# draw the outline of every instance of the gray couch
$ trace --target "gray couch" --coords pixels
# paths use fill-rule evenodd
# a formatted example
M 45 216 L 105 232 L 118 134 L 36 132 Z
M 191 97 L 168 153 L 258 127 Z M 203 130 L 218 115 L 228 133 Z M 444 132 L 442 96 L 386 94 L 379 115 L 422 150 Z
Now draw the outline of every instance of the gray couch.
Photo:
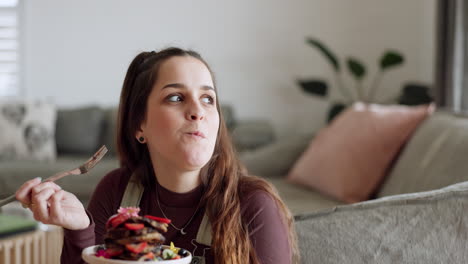
M 296 216 L 296 225 L 303 263 L 468 263 L 468 181 L 468 145 L 468 117 L 439 111 L 423 122 L 415 132 L 398 157 L 385 180 L 376 193 L 377 199 L 352 205 L 345 205 L 319 193 L 286 182 L 284 176 L 303 150 L 311 136 L 298 137 L 294 139 L 280 140 L 271 145 L 256 151 L 243 153 L 241 157 L 253 173 L 267 177 L 278 189 L 281 195 Z M 268 160 L 281 160 L 266 164 Z

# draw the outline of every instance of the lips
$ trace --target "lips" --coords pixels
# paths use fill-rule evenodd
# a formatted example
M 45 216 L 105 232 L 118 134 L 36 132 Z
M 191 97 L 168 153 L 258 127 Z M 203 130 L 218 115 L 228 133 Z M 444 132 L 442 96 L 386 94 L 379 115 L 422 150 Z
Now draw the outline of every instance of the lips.
M 205 135 L 200 131 L 191 131 L 193 132 L 188 132 L 187 134 L 198 137 L 203 138 L 205 138 Z

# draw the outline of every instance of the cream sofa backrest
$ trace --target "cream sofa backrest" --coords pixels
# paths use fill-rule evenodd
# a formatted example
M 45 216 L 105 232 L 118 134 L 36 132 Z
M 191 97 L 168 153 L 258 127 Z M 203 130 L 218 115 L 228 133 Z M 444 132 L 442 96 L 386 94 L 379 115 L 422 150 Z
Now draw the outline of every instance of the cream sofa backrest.
M 392 170 L 383 184 L 376 197 L 432 190 L 468 180 L 468 116 L 457 115 L 446 112 L 438 111 L 420 125 L 402 151 Z
M 299 215 L 295 217 L 295 225 L 298 237 L 302 263 L 344 263 L 348 264 L 375 263 L 468 263 L 468 252 L 467 248 L 468 232 L 468 215 L 466 211 L 468 204 L 468 182 L 464 182 L 441 189 L 427 192 L 397 195 L 360 203 L 332 208 L 306 215 Z

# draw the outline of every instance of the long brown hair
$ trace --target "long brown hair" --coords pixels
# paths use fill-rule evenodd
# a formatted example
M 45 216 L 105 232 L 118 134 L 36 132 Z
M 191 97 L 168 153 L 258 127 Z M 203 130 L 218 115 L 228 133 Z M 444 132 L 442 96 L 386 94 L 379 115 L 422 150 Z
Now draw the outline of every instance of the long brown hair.
M 254 190 L 261 190 L 269 194 L 275 201 L 283 216 L 283 220 L 289 231 L 289 241 L 294 264 L 299 262 L 299 256 L 297 246 L 297 240 L 292 215 L 280 198 L 273 186 L 263 179 L 253 176 L 248 176 L 247 171 L 240 162 L 232 145 L 220 108 L 218 99 L 216 105 L 219 114 L 220 122 L 214 153 L 209 162 L 201 170 L 201 179 L 205 189 L 202 202 L 206 204 L 206 213 L 212 225 L 212 248 L 216 263 L 231 263 L 236 264 L 259 263 L 245 223 L 241 220 L 241 209 L 240 198 L 242 194 Z M 136 56 L 129 66 L 124 82 L 120 99 L 117 128 L 117 150 L 121 166 L 137 173 L 145 186 L 154 181 L 154 173 L 149 152 L 146 146 L 137 142 L 135 135 L 141 124 L 146 119 L 146 106 L 149 95 L 157 79 L 158 69 L 163 62 L 174 56 L 191 56 L 203 62 L 210 71 L 214 82 L 214 76 L 209 66 L 197 52 L 175 48 L 168 48 L 158 52 L 143 52 Z

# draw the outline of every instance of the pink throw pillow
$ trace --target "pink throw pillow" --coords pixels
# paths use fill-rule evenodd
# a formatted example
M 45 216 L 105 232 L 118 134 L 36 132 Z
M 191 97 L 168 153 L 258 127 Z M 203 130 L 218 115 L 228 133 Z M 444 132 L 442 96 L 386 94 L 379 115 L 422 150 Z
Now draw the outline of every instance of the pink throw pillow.
M 287 178 L 292 182 L 310 187 L 344 202 L 351 203 L 367 200 L 384 178 L 388 168 L 400 149 L 423 120 L 434 111 L 434 105 L 414 106 L 389 105 L 389 106 L 372 104 L 356 103 L 334 119 L 330 125 L 322 129 L 313 140 L 307 149 L 293 166 Z

